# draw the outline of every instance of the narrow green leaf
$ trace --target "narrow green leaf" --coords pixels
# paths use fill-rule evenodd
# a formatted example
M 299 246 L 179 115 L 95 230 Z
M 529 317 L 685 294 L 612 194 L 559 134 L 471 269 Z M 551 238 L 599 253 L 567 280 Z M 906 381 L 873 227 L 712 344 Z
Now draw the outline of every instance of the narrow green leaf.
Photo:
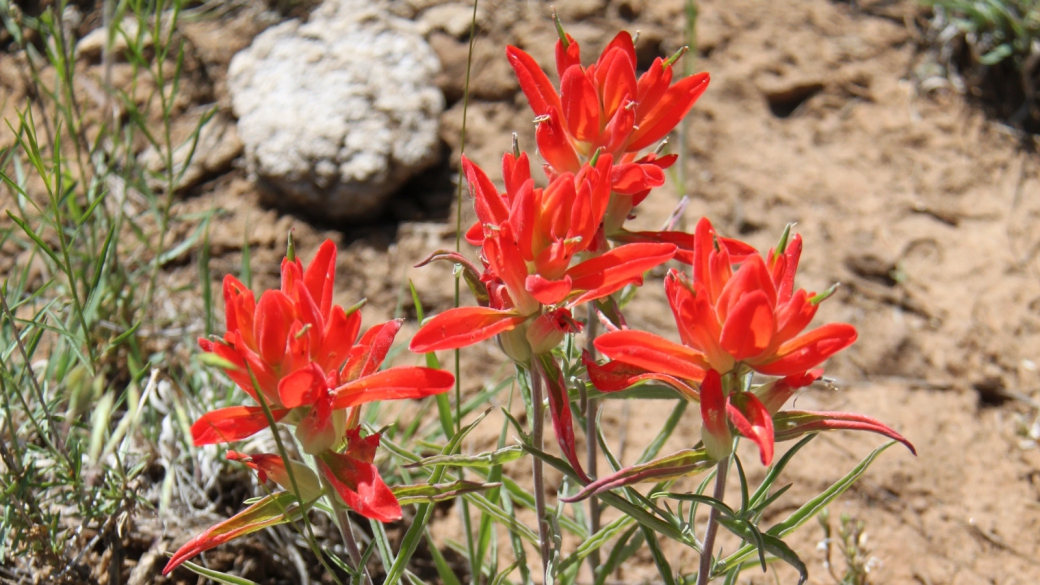
M 202 244 L 198 254 L 198 261 L 197 259 L 203 304 L 204 322 L 204 332 L 207 337 L 213 333 L 214 313 L 213 296 L 210 269 L 210 232 L 209 227 L 210 223 L 207 218 L 204 222 L 206 226 Z
M 994 49 L 980 56 L 978 60 L 980 64 L 990 66 L 998 63 L 1008 57 L 1014 52 L 1010 44 L 1005 43 L 998 46 Z
M 584 487 L 578 494 L 564 500 L 569 502 L 578 501 L 596 495 L 601 495 L 613 489 L 649 481 L 661 482 L 699 473 L 714 467 L 715 461 L 702 449 L 686 449 L 648 462 L 621 469 L 610 475 L 600 478 Z
M 528 527 L 517 522 L 515 518 L 511 516 L 479 494 L 466 494 L 464 497 L 476 507 L 493 518 L 497 522 L 509 530 L 515 532 L 534 546 L 538 547 L 538 535 Z
M 144 323 L 140 321 L 113 339 L 108 345 L 109 350 L 118 346 L 123 342 L 133 336 L 140 327 Z M 212 355 L 211 353 L 206 355 Z
M 209 225 L 209 219 L 207 218 L 198 225 L 191 235 L 182 241 L 176 246 L 168 250 L 161 252 L 157 260 L 160 266 L 164 265 L 189 250 L 205 233 Z
M 100 252 L 94 265 L 93 276 L 90 286 L 91 295 L 96 290 L 100 281 L 109 252 L 114 239 L 116 225 L 114 222 L 108 231 Z
M 56 265 L 60 266 L 63 264 L 54 251 L 36 234 L 35 230 L 31 229 L 26 222 L 13 213 L 11 210 L 7 210 L 8 217 L 17 224 L 28 237 L 33 240 L 37 247 L 47 255 Z
M 646 526 L 642 526 L 644 537 L 649 548 L 656 567 L 665 585 L 676 585 L 671 567 L 661 549 L 656 536 L 652 530 Z
M 388 536 L 385 527 L 383 523 L 375 520 L 369 520 L 370 526 L 373 532 L 373 540 L 377 545 L 380 552 L 380 556 L 384 566 L 390 566 L 394 561 L 394 556 L 390 545 Z
M 696 544 L 688 537 L 671 525 L 655 516 L 646 510 L 611 492 L 604 492 L 597 495 L 602 501 L 616 508 L 623 513 L 631 516 L 642 525 L 650 527 L 654 530 L 676 541 L 696 549 Z M 566 475 L 576 482 L 580 483 L 579 479 L 573 469 L 564 461 L 525 444 L 523 448 Z
M 742 522 L 725 519 L 720 519 L 720 523 L 733 533 L 748 542 L 754 543 L 755 547 L 762 547 L 767 552 L 782 560 L 797 570 L 799 574 L 798 585 L 802 585 L 808 579 L 808 571 L 806 565 L 792 549 L 778 537 L 772 535 L 759 533 L 750 529 L 748 525 Z M 764 554 L 761 561 L 763 573 L 766 569 Z
M 626 516 L 621 516 L 603 527 L 593 535 L 584 541 L 576 548 L 574 552 L 561 562 L 559 566 L 563 570 L 575 563 L 579 563 L 590 554 L 604 546 L 613 539 L 619 535 L 629 530 L 635 522 L 633 518 Z
M 500 465 L 517 460 L 523 456 L 523 446 L 515 445 L 489 453 L 472 456 L 461 455 L 445 456 L 441 455 L 429 457 L 405 466 L 407 468 L 428 467 L 432 465 L 446 464 L 455 467 L 476 467 L 488 469 L 496 465 Z
M 750 499 L 749 506 L 752 509 L 760 509 L 762 501 L 768 496 L 769 491 L 785 467 L 792 459 L 797 452 L 811 441 L 816 435 L 815 433 L 809 435 L 802 439 L 784 454 L 769 470 L 766 476 L 763 480 Z
M 449 399 L 447 393 L 440 393 L 435 396 L 438 414 L 442 429 L 446 437 L 451 437 L 454 433 L 455 423 Z M 417 291 L 413 282 L 409 279 L 408 283 L 414 306 L 416 310 L 418 323 L 422 323 L 424 319 L 424 311 Z M 425 358 L 427 367 L 439 369 L 440 365 L 435 353 L 431 352 L 425 354 Z
M 617 542 L 612 548 L 610 554 L 602 566 L 596 568 L 595 585 L 602 585 L 610 575 L 614 573 L 619 566 L 638 551 L 642 546 L 644 539 L 643 533 L 640 529 L 640 526 L 633 526 L 620 537 Z
M 889 441 L 872 452 L 848 473 L 833 484 L 825 491 L 803 505 L 786 519 L 766 530 L 765 534 L 781 538 L 792 532 L 810 519 L 848 489 L 869 467 L 881 453 L 896 443 L 896 441 Z M 742 561 L 753 552 L 753 546 L 746 544 L 721 562 L 722 566 L 727 567 Z
M 196 574 L 221 584 L 226 585 L 259 585 L 258 583 L 241 577 L 231 575 L 203 567 L 186 560 L 181 566 L 191 571 Z
M 491 580 L 491 585 L 502 585 L 506 582 L 507 576 L 519 566 L 519 560 L 510 565 L 505 569 L 496 575 L 492 581 Z
M 420 505 L 413 520 L 404 537 L 397 557 L 393 564 L 387 569 L 387 575 L 383 585 L 397 585 L 418 545 L 427 524 L 432 517 L 434 508 L 432 503 L 425 503 Z M 454 435 L 442 451 L 442 455 L 451 455 L 456 453 L 462 441 L 486 416 L 490 409 L 482 414 L 472 423 L 462 429 Z M 440 481 L 446 471 L 446 467 L 442 465 L 434 466 L 429 483 L 434 484 Z
M 706 504 L 731 518 L 737 518 L 739 514 L 723 502 L 712 497 L 693 493 L 683 493 L 659 492 L 651 495 L 651 498 L 666 498 L 684 501 L 688 501 Z
M 782 537 L 788 534 L 809 520 L 836 498 L 846 491 L 869 467 L 880 454 L 898 442 L 889 441 L 872 452 L 854 468 L 825 491 L 805 504 L 786 519 L 767 530 L 768 534 Z
M 241 282 L 249 289 L 253 288 L 252 287 L 251 245 L 250 247 L 249 236 L 251 232 L 249 224 L 249 216 L 247 211 L 245 219 L 245 228 L 243 231 L 243 241 L 241 259 L 241 272 L 240 270 Z
M 438 502 L 452 499 L 463 494 L 484 490 L 499 486 L 500 484 L 482 483 L 460 480 L 449 484 L 424 484 L 405 486 L 399 486 L 392 488 L 395 496 L 402 505 L 430 502 Z
M 740 511 L 742 514 L 748 511 L 749 497 L 749 492 L 747 478 L 739 458 L 735 453 L 734 456 L 734 461 L 737 467 L 738 475 L 740 481 L 741 495 L 741 504 Z

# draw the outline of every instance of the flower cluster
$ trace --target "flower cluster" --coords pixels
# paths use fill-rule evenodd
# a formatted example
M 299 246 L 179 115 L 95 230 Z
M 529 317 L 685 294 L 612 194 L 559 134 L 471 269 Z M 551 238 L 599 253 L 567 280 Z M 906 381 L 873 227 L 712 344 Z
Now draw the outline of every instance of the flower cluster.
M 503 191 L 472 159 L 460 158 L 478 220 L 464 235 L 480 252 L 476 263 L 457 251 L 437 251 L 419 266 L 441 259 L 460 268 L 477 304 L 449 309 L 425 321 L 409 344 L 418 354 L 459 348 L 494 339 L 515 364 L 532 426 L 529 436 L 513 418 L 524 445 L 477 456 L 456 454 L 462 439 L 481 419 L 454 432 L 449 403 L 441 396 L 437 406 L 448 442 L 440 455 L 413 462 L 409 467 L 437 466 L 428 484 L 390 490 L 373 464 L 381 435 L 361 433 L 358 406 L 371 401 L 423 397 L 449 390 L 455 377 L 438 369 L 414 367 L 380 368 L 402 323 L 396 319 L 361 332 L 360 312 L 332 305 L 336 249 L 327 241 L 307 268 L 291 254 L 281 265 L 282 288 L 263 292 L 258 301 L 247 287 L 229 275 L 224 283 L 228 333 L 221 339 L 200 339 L 200 346 L 258 405 L 228 407 L 204 414 L 190 429 L 196 445 L 238 441 L 279 423 L 295 427 L 296 441 L 312 466 L 274 454 L 227 452 L 227 459 L 240 462 L 286 489 L 202 533 L 175 553 L 164 573 L 196 554 L 248 532 L 285 521 L 322 495 L 373 520 L 387 522 L 403 516 L 397 496 L 429 502 L 474 490 L 501 486 L 490 471 L 486 485 L 460 478 L 453 484 L 437 485 L 448 467 L 500 465 L 528 453 L 533 456 L 534 502 L 545 582 L 567 576 L 559 569 L 581 556 L 554 563 L 561 541 L 550 536 L 541 463 L 547 462 L 583 484 L 577 494 L 556 493 L 562 503 L 598 496 L 639 523 L 701 552 L 700 584 L 728 570 L 733 581 L 744 565 L 741 549 L 727 560 L 712 564 L 713 529 L 721 524 L 759 551 L 764 570 L 768 551 L 793 565 L 806 580 L 804 564 L 773 532 L 763 533 L 756 524 L 778 493 L 770 487 L 785 464 L 809 436 L 788 452 L 749 499 L 744 470 L 733 452 L 739 436 L 756 444 L 763 466 L 773 464 L 775 443 L 831 429 L 866 430 L 914 447 L 891 427 L 857 413 L 783 410 L 794 393 L 822 378 L 822 363 L 856 341 L 857 331 L 850 324 L 832 323 L 809 329 L 820 305 L 835 289 L 818 294 L 794 286 L 802 250 L 801 236 L 785 231 L 778 245 L 764 255 L 747 243 L 721 236 L 706 217 L 692 232 L 626 230 L 625 223 L 677 159 L 656 148 L 706 90 L 710 77 L 701 73 L 673 82 L 673 66 L 682 53 L 655 61 L 639 76 L 633 38 L 626 32 L 617 35 L 593 64 L 582 65 L 579 44 L 557 24 L 556 63 L 558 90 L 529 54 L 513 46 L 505 51 L 535 115 L 537 144 L 546 181 L 535 182 L 529 156 L 515 145 L 502 158 Z M 665 456 L 647 455 L 647 460 L 596 479 L 585 473 L 576 450 L 570 389 L 578 386 L 586 419 L 587 461 L 596 462 L 595 389 L 642 397 L 650 382 L 667 385 L 700 407 L 701 443 Z M 641 287 L 646 272 L 673 259 L 686 266 L 668 271 L 663 283 L 680 342 L 628 327 L 622 313 L 626 287 Z M 658 493 L 638 499 L 603 493 L 642 481 L 669 482 L 713 467 L 718 468 L 716 495 Z M 652 503 L 658 496 L 713 505 L 704 542 L 692 537 L 693 510 L 687 521 Z M 721 502 L 729 463 L 737 460 L 744 498 L 739 512 Z M 557 442 L 567 462 L 542 452 L 543 382 Z M 599 528 L 598 506 L 589 505 L 587 543 L 606 543 L 617 528 Z M 582 330 L 604 361 L 560 343 Z M 668 438 L 686 405 L 682 402 L 658 438 Z M 601 575 L 594 547 L 585 551 L 594 574 Z M 404 547 L 392 567 L 401 568 L 415 547 Z M 596 338 L 592 324 L 597 318 L 608 331 Z M 574 316 L 580 306 L 589 309 L 584 323 Z M 496 505 L 491 494 L 480 509 Z M 429 509 L 414 520 L 427 522 Z M 420 534 L 421 523 L 405 539 Z
M 857 339 L 853 326 L 832 323 L 802 335 L 825 296 L 793 288 L 802 245 L 797 234 L 763 257 L 749 244 L 720 236 L 705 218 L 692 234 L 625 231 L 622 226 L 635 206 L 665 179 L 662 171 L 676 159 L 652 154 L 638 158 L 639 151 L 666 137 L 708 86 L 708 74 L 694 75 L 671 85 L 673 60 L 658 59 L 637 80 L 635 52 L 631 36 L 623 32 L 616 36 L 593 65 L 581 66 L 579 44 L 561 30 L 556 50 L 559 93 L 531 56 L 512 46 L 506 52 L 537 118 L 537 142 L 549 182 L 546 188 L 535 188 L 527 155 L 516 151 L 503 156 L 504 193 L 500 193 L 484 171 L 463 156 L 462 163 L 479 221 L 466 234 L 467 241 L 481 248 L 482 271 L 458 254 L 442 253 L 433 256 L 465 265 L 480 306 L 453 309 L 435 316 L 414 336 L 410 349 L 421 352 L 463 347 L 497 336 L 505 352 L 519 365 L 541 371 L 549 382 L 551 415 L 561 449 L 580 476 L 586 479 L 575 452 L 569 405 L 549 354 L 567 334 L 582 330 L 571 314 L 576 305 L 610 296 L 627 285 L 640 285 L 643 272 L 674 257 L 692 266 L 692 282 L 676 269 L 669 272 L 664 285 L 683 342 L 681 346 L 650 333 L 618 329 L 595 339 L 595 348 L 614 361 L 602 366 L 586 358 L 590 379 L 600 391 L 620 391 L 648 378 L 666 382 L 702 405 L 704 447 L 715 460 L 730 455 L 734 431 L 758 443 L 764 464 L 771 462 L 775 435 L 773 416 L 795 389 L 809 385 L 823 374 L 816 366 Z M 865 428 L 902 438 L 876 421 L 834 413 L 800 429 Z M 742 384 L 749 372 L 782 378 L 751 391 Z
M 222 339 L 199 339 L 200 347 L 223 365 L 225 373 L 259 405 L 234 406 L 207 412 L 191 426 L 193 442 L 197 446 L 243 440 L 276 423 L 293 425 L 302 452 L 315 457 L 319 474 L 299 461 L 286 461 L 277 454 L 243 454 L 228 450 L 227 459 L 242 462 L 258 472 L 261 482 L 269 479 L 296 495 L 301 502 L 312 502 L 324 492 L 323 483 L 331 487 L 344 504 L 367 518 L 387 522 L 402 518 L 400 504 L 383 481 L 373 463 L 380 434 L 360 435 L 358 406 L 374 401 L 423 397 L 444 392 L 455 384 L 452 373 L 424 367 L 397 367 L 379 370 L 403 322 L 397 319 L 372 327 L 358 338 L 361 326 L 360 306 L 347 311 L 332 303 L 337 249 L 331 241 L 325 241 L 307 268 L 291 253 L 281 264 L 281 289 L 265 291 L 258 300 L 242 282 L 228 274 L 223 284 L 226 313 L 226 333 Z M 187 559 L 228 539 L 220 524 L 182 547 L 163 570 L 165 575 Z

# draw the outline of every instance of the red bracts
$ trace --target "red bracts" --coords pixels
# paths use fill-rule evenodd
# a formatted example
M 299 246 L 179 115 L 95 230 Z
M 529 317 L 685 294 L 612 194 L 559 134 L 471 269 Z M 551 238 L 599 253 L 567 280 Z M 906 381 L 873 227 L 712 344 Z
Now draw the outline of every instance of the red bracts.
M 447 391 L 455 384 L 452 373 L 423 367 L 380 368 L 402 324 L 400 319 L 373 326 L 358 339 L 362 319 L 357 309 L 347 312 L 332 303 L 336 250 L 332 241 L 324 242 L 311 265 L 305 268 L 298 259 L 283 259 L 281 288 L 264 292 L 257 303 L 251 291 L 231 275 L 224 280 L 227 332 L 222 340 L 199 339 L 200 348 L 220 358 L 229 377 L 256 401 L 260 406 L 232 406 L 205 413 L 190 428 L 195 445 L 240 441 L 278 422 L 291 421 L 303 451 L 316 457 L 320 473 L 343 502 L 365 517 L 385 522 L 401 518 L 401 507 L 381 478 L 373 462 L 380 435 L 361 437 L 355 416 L 348 416 L 347 410 L 372 401 L 423 397 Z M 286 504 L 310 502 L 324 493 L 318 474 L 297 461 L 287 462 L 273 454 L 244 454 L 228 451 L 228 460 L 241 461 L 258 472 L 261 481 L 271 478 L 293 496 L 284 502 L 281 495 L 256 505 L 200 535 L 179 550 L 164 570 L 164 575 L 192 556 L 254 529 L 286 521 Z
M 699 73 L 672 84 L 674 60 L 657 58 L 647 71 L 636 79 L 637 60 L 632 37 L 626 32 L 621 32 L 609 44 L 596 62 L 585 67 L 581 65 L 579 44 L 567 34 L 557 42 L 556 50 L 560 92 L 556 89 L 534 59 L 522 50 L 511 46 L 507 48 L 507 57 L 534 112 L 540 119 L 537 134 L 539 150 L 556 172 L 577 172 L 581 159 L 588 160 L 598 148 L 621 159 L 624 154 L 637 152 L 661 140 L 680 122 L 707 87 L 709 74 Z
M 602 391 L 618 391 L 648 379 L 662 380 L 701 405 L 704 445 L 709 455 L 719 460 L 731 453 L 733 432 L 749 438 L 759 446 L 763 465 L 771 462 L 775 437 L 773 417 L 797 388 L 809 385 L 821 376 L 822 370 L 812 369 L 856 340 L 857 332 L 850 324 L 828 324 L 804 333 L 826 293 L 819 295 L 793 287 L 802 246 L 798 234 L 788 240 L 786 232 L 779 246 L 763 257 L 742 243 L 720 238 L 707 219 L 702 219 L 696 227 L 692 254 L 693 280 L 673 269 L 665 279 L 666 294 L 676 322 L 681 345 L 643 331 L 623 330 L 607 332 L 594 341 L 597 349 L 612 361 L 602 366 L 585 357 L 591 382 Z M 843 428 L 874 431 L 901 440 L 913 449 L 898 433 L 872 420 L 869 425 L 860 420 L 820 413 L 822 418 L 785 430 L 784 439 L 814 430 Z M 742 387 L 749 371 L 782 378 L 753 389 Z
M 556 346 L 550 341 L 558 332 L 557 343 L 565 330 L 575 331 L 569 312 L 573 307 L 611 294 L 629 284 L 641 284 L 643 273 L 673 257 L 677 248 L 672 244 L 660 242 L 632 243 L 609 250 L 601 248 L 596 235 L 609 200 L 610 188 L 607 173 L 611 167 L 610 156 L 601 156 L 595 165 L 585 165 L 575 174 L 566 172 L 556 176 L 545 189 L 534 187 L 526 155 L 505 154 L 503 166 L 507 192 L 501 194 L 480 167 L 462 158 L 479 222 L 468 231 L 467 240 L 481 247 L 485 270 L 481 279 L 487 288 L 490 306 L 453 308 L 430 319 L 413 338 L 410 348 L 417 353 L 463 347 L 510 331 L 547 312 L 549 321 L 527 330 L 530 343 L 541 348 Z M 594 251 L 598 254 L 574 265 L 582 253 Z M 526 362 L 529 356 L 511 354 L 517 361 Z

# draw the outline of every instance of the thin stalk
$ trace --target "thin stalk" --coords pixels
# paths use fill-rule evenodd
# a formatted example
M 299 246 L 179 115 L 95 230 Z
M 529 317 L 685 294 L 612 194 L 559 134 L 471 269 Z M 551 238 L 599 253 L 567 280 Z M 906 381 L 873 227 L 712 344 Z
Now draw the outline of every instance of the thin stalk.
M 299 487 L 286 449 L 281 438 L 280 432 L 267 401 L 251 368 L 246 367 L 255 392 L 275 441 L 278 453 L 285 465 L 292 491 L 301 505 L 301 515 L 306 531 L 305 538 L 310 548 L 325 570 L 338 585 L 343 585 L 326 560 L 316 540 L 313 529 L 307 515 L 308 511 L 302 497 L 302 491 Z
M 474 0 L 471 22 L 464 90 L 463 116 L 460 139 L 460 154 L 465 152 L 468 109 L 470 98 L 470 85 L 472 65 L 477 30 L 476 30 L 478 6 L 479 0 Z M 461 432 L 462 422 L 461 375 L 460 356 L 460 349 L 454 349 L 455 396 L 455 411 L 456 433 Z M 475 573 L 479 564 L 474 554 L 475 550 L 467 500 L 460 498 L 462 516 L 467 538 L 467 551 L 471 567 L 471 573 Z M 456 199 L 456 252 L 461 252 L 462 192 L 462 185 L 464 181 L 464 173 L 460 163 Z M 458 308 L 460 304 L 460 273 L 456 271 L 454 281 L 454 307 Z M 457 473 L 460 480 L 465 479 L 465 468 L 459 468 Z M 479 582 L 480 574 L 470 575 L 474 583 Z
M 372 581 L 366 567 L 362 563 L 362 557 L 360 549 L 354 536 L 352 523 L 347 512 L 339 503 L 335 495 L 335 490 L 324 475 L 319 474 L 324 488 L 329 495 L 328 499 L 335 514 L 335 524 L 336 524 L 355 569 L 361 573 L 365 585 L 371 585 Z
M 17 326 L 15 318 L 6 301 L 6 287 L 0 293 L 0 305 L 11 326 L 15 341 L 20 353 L 34 392 L 44 413 L 50 433 L 46 435 L 41 434 L 41 438 L 49 444 L 53 444 L 56 451 L 62 455 L 68 465 L 70 473 L 74 473 L 75 467 L 67 451 L 62 435 L 57 426 L 53 415 L 46 401 L 39 383 L 36 377 L 28 354 L 21 337 L 21 332 Z M 29 411 L 27 404 L 25 411 Z
M 471 21 L 471 25 L 464 90 L 463 116 L 460 139 L 460 154 L 465 154 L 466 138 L 471 73 L 476 35 L 476 25 L 478 4 L 479 0 L 474 0 Z M 462 192 L 462 186 L 465 179 L 463 169 L 460 163 L 456 199 L 456 231 L 455 246 L 456 252 L 461 252 Z M 457 431 L 462 428 L 461 413 L 461 387 L 460 364 L 460 349 L 454 349 L 455 371 L 455 393 L 456 427 Z M 458 308 L 460 304 L 460 282 L 461 274 L 456 270 L 454 286 L 454 307 Z
M 596 479 L 597 474 L 598 449 L 596 439 L 597 433 L 596 428 L 598 401 L 589 397 L 585 414 L 586 420 L 586 472 L 590 478 Z M 597 335 L 599 322 L 596 313 L 595 303 L 587 303 L 588 317 L 586 328 L 586 349 L 592 360 L 596 360 L 596 350 L 594 342 Z M 589 535 L 596 534 L 600 528 L 600 510 L 598 498 L 593 497 L 588 500 L 589 522 Z M 588 555 L 588 563 L 594 579 L 596 569 L 600 566 L 601 560 L 598 548 Z
M 712 567 L 712 558 L 714 543 L 718 528 L 718 510 L 712 506 L 710 510 L 700 562 L 697 585 L 707 585 L 710 579 L 710 574 Z M 717 467 L 713 498 L 722 502 L 725 492 L 727 475 L 729 464 L 729 456 L 719 462 Z
M 52 210 L 55 216 L 55 221 L 60 250 L 64 264 L 63 268 L 69 281 L 69 288 L 73 302 L 73 307 L 81 327 L 92 371 L 97 369 L 97 358 L 94 346 L 91 342 L 90 333 L 84 313 L 84 305 L 80 299 L 75 276 L 69 253 L 68 243 L 65 238 L 64 229 L 64 222 L 58 206 L 57 197 L 61 195 L 59 190 L 52 198 Z M 61 174 L 57 172 L 58 188 L 61 187 Z
M 545 489 L 542 460 L 537 457 L 532 457 L 535 506 L 538 519 L 538 530 L 543 573 L 543 577 L 548 569 L 549 553 L 549 543 L 548 524 L 546 520 Z M 533 419 L 531 425 L 531 438 L 533 446 L 540 451 L 543 450 L 544 416 L 544 410 L 542 394 L 542 382 L 541 375 L 536 367 L 530 371 L 530 382 Z
M 144 306 L 151 306 L 161 266 L 161 259 L 166 242 L 166 236 L 169 229 L 170 214 L 175 194 L 178 179 L 173 162 L 174 148 L 172 138 L 172 103 L 178 91 L 178 84 L 174 83 L 167 98 L 165 87 L 164 59 L 172 41 L 172 31 L 176 29 L 178 15 L 180 7 L 179 2 L 175 0 L 173 13 L 170 24 L 171 35 L 165 39 L 166 44 L 161 48 L 162 56 L 156 59 L 156 69 L 153 76 L 157 83 L 161 109 L 163 113 L 163 133 L 166 179 L 165 192 L 159 216 L 158 242 L 155 253 L 155 257 L 150 275 Z M 161 9 L 166 3 L 161 3 L 157 13 L 155 29 L 152 34 L 158 48 L 161 36 Z M 175 76 L 179 76 L 183 47 L 181 46 L 178 57 L 178 66 L 175 71 Z

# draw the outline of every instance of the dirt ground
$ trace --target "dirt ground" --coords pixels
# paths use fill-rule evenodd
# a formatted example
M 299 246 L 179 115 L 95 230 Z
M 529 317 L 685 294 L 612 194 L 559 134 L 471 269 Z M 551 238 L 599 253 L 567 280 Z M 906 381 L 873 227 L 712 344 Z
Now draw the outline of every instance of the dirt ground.
M 875 563 L 870 582 L 933 585 L 1040 583 L 1040 449 L 1037 445 L 1040 371 L 1040 160 L 1022 140 L 951 90 L 919 91 L 919 72 L 928 58 L 921 45 L 924 10 L 911 1 L 833 2 L 826 0 L 700 0 L 695 69 L 711 72 L 712 84 L 690 114 L 688 225 L 707 215 L 722 232 L 768 249 L 790 221 L 806 240 L 799 285 L 818 292 L 839 281 L 839 292 L 821 308 L 818 321 L 847 321 L 860 329 L 860 340 L 826 368 L 837 389 L 811 389 L 798 398 L 798 407 L 864 412 L 889 423 L 916 444 L 918 458 L 897 447 L 885 452 L 859 483 L 831 507 L 832 518 L 846 512 L 864 521 Z M 286 231 L 293 227 L 304 258 L 327 236 L 340 243 L 338 302 L 348 306 L 366 296 L 365 323 L 414 312 L 403 288 L 412 278 L 429 313 L 452 305 L 451 279 L 445 267 L 410 268 L 433 249 L 455 247 L 451 177 L 458 159 L 467 40 L 442 26 L 427 35 L 445 65 L 439 82 L 449 102 L 441 125 L 447 158 L 438 170 L 409 185 L 383 220 L 368 226 L 316 225 L 269 209 L 237 161 L 208 175 L 177 203 L 177 213 L 221 207 L 211 233 L 213 276 L 238 272 L 243 242 L 250 243 L 257 287 L 274 286 Z M 482 5 L 465 152 L 496 177 L 499 158 L 516 130 L 522 147 L 534 150 L 532 117 L 504 59 L 505 44 L 516 44 L 550 67 L 555 36 L 546 4 L 501 0 Z M 574 0 L 555 3 L 569 31 L 582 45 L 587 61 L 621 28 L 640 32 L 640 61 L 673 53 L 682 44 L 683 0 Z M 816 439 L 782 480 L 796 485 L 781 501 L 780 516 L 835 481 L 882 441 L 874 436 L 841 433 Z M 219 26 L 199 22 L 185 29 L 210 80 L 203 96 L 229 109 L 220 68 L 266 24 L 253 13 L 242 13 Z M 603 423 L 614 426 L 622 459 L 632 460 L 655 434 L 666 403 L 609 401 Z M 628 314 L 630 324 L 676 337 L 658 275 L 649 279 Z M 494 375 L 502 358 L 496 348 L 464 351 L 464 391 L 473 391 Z M 810 583 L 832 583 L 816 547 L 823 534 L 814 521 L 790 541 L 810 567 Z M 636 226 L 655 227 L 664 222 L 679 196 L 671 184 L 640 205 Z M 655 578 L 652 560 L 645 554 L 623 568 L 626 583 Z M 696 418 L 690 415 L 666 449 L 687 447 L 700 438 Z M 400 16 L 421 19 L 438 0 L 407 0 L 393 4 Z M 194 280 L 197 271 L 187 262 L 163 275 L 171 289 Z M 501 419 L 487 421 L 470 448 L 492 447 Z M 165 308 L 172 314 L 199 314 L 198 300 L 172 297 Z M 448 517 L 433 527 L 436 535 L 458 535 L 458 518 Z M 777 582 L 752 570 L 740 582 Z M 528 474 L 526 461 L 509 469 L 519 479 Z M 682 570 L 693 571 L 697 557 L 685 555 Z M 793 574 L 779 570 L 780 583 L 793 582 Z M 671 559 L 680 559 L 678 547 L 667 546 Z M 723 548 L 733 551 L 737 542 L 723 538 Z M 413 319 L 401 339 L 415 330 Z

